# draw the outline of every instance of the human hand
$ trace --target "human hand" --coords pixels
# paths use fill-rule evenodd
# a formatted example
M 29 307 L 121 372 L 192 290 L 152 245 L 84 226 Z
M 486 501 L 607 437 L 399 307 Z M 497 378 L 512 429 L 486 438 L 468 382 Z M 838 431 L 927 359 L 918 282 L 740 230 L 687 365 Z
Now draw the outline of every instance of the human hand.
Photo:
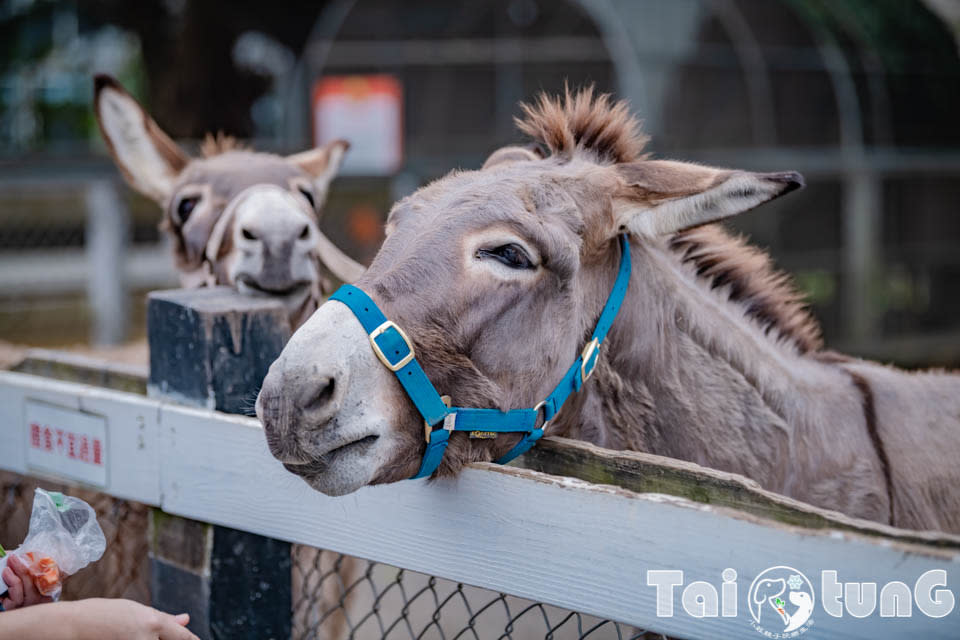
M 2 573 L 2 580 L 7 584 L 8 590 L 6 597 L 0 599 L 0 604 L 7 610 L 16 609 L 20 607 L 49 602 L 52 598 L 41 595 L 36 588 L 30 575 L 27 567 L 17 555 L 10 555 L 7 560 L 7 564 Z
M 171 615 L 129 600 L 92 598 L 61 604 L 70 606 L 67 618 L 78 632 L 78 637 L 82 639 L 101 640 L 200 640 L 185 627 L 189 622 L 189 614 Z
M 104 599 L 87 599 L 74 601 L 43 604 L 0 614 L 0 640 L 200 640 L 185 627 L 189 620 L 187 613 L 174 616 L 129 600 Z

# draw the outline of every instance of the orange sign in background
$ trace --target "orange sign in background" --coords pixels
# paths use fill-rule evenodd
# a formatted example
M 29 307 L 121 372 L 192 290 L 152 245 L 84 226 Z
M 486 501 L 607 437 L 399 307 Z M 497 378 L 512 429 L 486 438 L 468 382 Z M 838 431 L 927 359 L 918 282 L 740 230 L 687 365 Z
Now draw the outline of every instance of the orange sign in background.
M 355 175 L 391 175 L 399 169 L 403 161 L 403 89 L 397 78 L 389 75 L 324 76 L 313 85 L 312 104 L 314 143 L 318 146 L 339 138 L 347 139 L 351 145 L 340 172 Z

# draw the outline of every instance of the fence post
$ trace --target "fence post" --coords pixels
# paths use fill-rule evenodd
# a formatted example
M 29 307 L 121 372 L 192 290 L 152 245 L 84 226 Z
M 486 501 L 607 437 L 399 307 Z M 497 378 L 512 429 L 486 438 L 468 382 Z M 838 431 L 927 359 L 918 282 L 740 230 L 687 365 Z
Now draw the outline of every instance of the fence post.
M 151 522 L 151 592 L 153 604 L 161 610 L 191 613 L 191 630 L 204 640 L 221 638 L 261 640 L 290 638 L 292 613 L 290 544 L 250 533 L 185 519 L 154 510 Z M 240 296 L 230 288 L 151 292 L 148 302 L 148 338 L 150 349 L 149 395 L 226 412 L 250 414 L 263 377 L 291 334 L 285 310 L 278 301 Z M 174 437 L 176 425 L 162 425 L 163 437 Z
M 125 262 L 129 225 L 129 214 L 113 182 L 109 180 L 96 180 L 88 187 L 85 198 L 87 211 L 86 228 L 86 255 L 89 272 L 87 283 L 87 298 L 92 317 L 92 342 L 98 346 L 119 344 L 126 338 L 129 316 L 125 268 Z
M 881 266 L 883 199 L 881 178 L 875 172 L 859 169 L 848 173 L 844 181 L 843 232 L 844 264 L 843 297 L 844 329 L 847 339 L 858 345 L 869 345 L 878 335 L 884 309 L 880 308 L 876 301 L 877 277 Z

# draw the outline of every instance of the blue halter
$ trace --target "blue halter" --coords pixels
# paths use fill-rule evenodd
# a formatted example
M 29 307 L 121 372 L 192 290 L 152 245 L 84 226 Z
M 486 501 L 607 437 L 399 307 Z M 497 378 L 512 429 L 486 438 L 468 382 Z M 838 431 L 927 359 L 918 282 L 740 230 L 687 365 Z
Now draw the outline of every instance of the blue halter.
M 375 303 L 363 290 L 348 284 L 341 286 L 329 299 L 342 302 L 352 311 L 368 334 L 371 346 L 381 362 L 393 372 L 424 420 L 427 446 L 419 471 L 413 478 L 430 476 L 439 466 L 453 431 L 468 431 L 473 438 L 496 437 L 496 433 L 526 433 L 519 443 L 496 462 L 504 464 L 529 450 L 543 434 L 548 424 L 555 416 L 571 393 L 580 389 L 594 371 L 601 346 L 622 304 L 628 287 L 631 268 L 628 236 L 623 234 L 619 237 L 621 252 L 619 272 L 589 342 L 551 394 L 533 408 L 502 411 L 494 409 L 451 407 L 449 398 L 438 393 L 416 359 L 412 343 L 400 327 L 388 320 Z M 538 428 L 537 423 L 542 409 L 544 419 Z

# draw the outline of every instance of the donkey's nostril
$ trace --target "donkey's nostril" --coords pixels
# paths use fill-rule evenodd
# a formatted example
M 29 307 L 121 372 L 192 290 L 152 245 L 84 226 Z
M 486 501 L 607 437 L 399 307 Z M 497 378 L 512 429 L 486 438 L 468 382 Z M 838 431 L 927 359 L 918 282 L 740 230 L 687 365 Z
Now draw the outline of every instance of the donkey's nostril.
M 299 234 L 299 239 L 307 239 L 309 236 L 309 229 L 308 225 L 303 225 L 303 226 Z
M 302 408 L 305 412 L 313 412 L 326 408 L 333 398 L 335 387 L 335 379 L 332 377 L 326 377 L 319 380 L 316 391 L 310 399 L 309 397 Z
M 241 232 L 243 237 L 248 240 L 255 240 L 258 238 L 256 234 L 247 227 L 242 227 Z

